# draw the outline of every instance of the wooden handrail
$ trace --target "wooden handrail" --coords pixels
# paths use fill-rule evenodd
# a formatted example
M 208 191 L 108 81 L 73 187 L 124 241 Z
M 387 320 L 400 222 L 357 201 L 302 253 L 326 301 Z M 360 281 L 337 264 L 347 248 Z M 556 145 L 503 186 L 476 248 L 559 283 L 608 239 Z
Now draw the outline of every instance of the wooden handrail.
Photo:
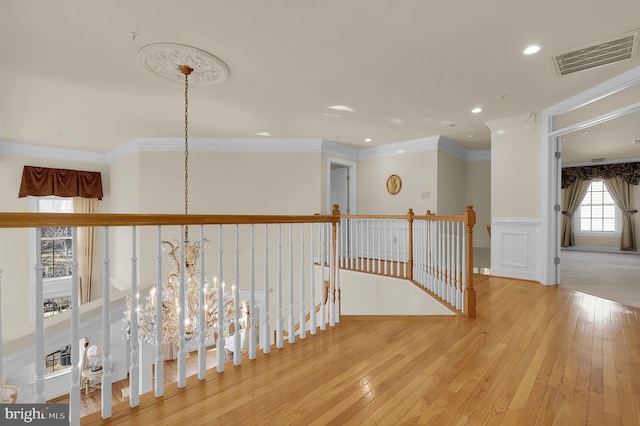
M 183 214 L 100 214 L 72 213 L 34 213 L 30 212 L 10 213 L 0 213 L 0 228 L 24 228 L 70 226 L 86 227 L 107 226 L 128 226 L 187 225 L 264 224 L 287 223 L 338 223 L 340 218 L 332 215 L 311 215 L 307 216 L 297 215 L 227 215 Z

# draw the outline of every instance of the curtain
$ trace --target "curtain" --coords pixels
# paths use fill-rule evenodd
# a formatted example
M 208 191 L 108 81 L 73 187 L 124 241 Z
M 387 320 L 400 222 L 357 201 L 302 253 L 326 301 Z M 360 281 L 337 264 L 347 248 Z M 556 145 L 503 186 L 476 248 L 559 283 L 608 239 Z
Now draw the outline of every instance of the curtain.
M 79 285 L 80 304 L 84 304 L 91 301 L 92 289 L 92 279 L 94 252 L 95 232 L 95 227 L 79 227 L 77 231 L 77 249 Z M 97 213 L 98 199 L 94 198 L 73 197 L 73 209 L 74 213 Z
M 622 211 L 622 228 L 620 245 L 620 249 L 624 251 L 636 251 L 635 231 L 635 227 L 633 214 L 638 212 L 632 207 L 631 192 L 631 187 L 625 180 L 620 177 L 613 177 L 604 180 L 604 184 L 611 195 L 618 208 Z
M 577 210 L 585 195 L 590 185 L 590 181 L 577 179 L 563 190 L 563 203 L 561 237 L 561 247 L 575 246 L 573 230 L 573 215 Z
M 81 171 L 64 169 L 57 169 L 29 166 L 24 166 L 21 184 L 18 197 L 20 198 L 28 196 L 47 196 L 52 195 L 64 197 L 77 197 L 103 199 L 103 194 L 101 176 L 100 172 Z
M 567 187 L 577 180 L 592 180 L 601 179 L 603 180 L 614 177 L 620 177 L 629 184 L 636 185 L 640 184 L 640 162 L 624 163 L 600 165 L 562 168 L 562 189 Z

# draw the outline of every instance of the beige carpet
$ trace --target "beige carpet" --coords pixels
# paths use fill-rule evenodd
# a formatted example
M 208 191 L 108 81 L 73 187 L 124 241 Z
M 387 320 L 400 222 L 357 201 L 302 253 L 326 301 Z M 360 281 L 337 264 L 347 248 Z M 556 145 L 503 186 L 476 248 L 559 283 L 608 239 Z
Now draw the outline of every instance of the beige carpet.
M 561 254 L 561 275 L 560 286 L 631 306 L 640 307 L 640 255 L 573 251 L 563 250 Z

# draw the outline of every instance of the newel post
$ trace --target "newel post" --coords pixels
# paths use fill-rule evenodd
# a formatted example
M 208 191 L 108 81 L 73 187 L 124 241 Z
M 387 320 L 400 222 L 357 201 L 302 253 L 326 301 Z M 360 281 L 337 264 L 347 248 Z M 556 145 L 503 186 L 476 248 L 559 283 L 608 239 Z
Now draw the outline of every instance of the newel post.
M 464 297 L 464 313 L 467 318 L 476 318 L 476 295 L 473 280 L 473 228 L 476 222 L 476 214 L 473 210 L 473 205 L 467 205 L 464 215 L 464 221 L 466 228 L 466 255 L 467 259 L 466 268 L 467 282 Z
M 413 280 L 413 266 L 414 262 L 413 243 L 413 228 L 414 214 L 413 209 L 410 208 L 407 213 L 408 231 L 408 250 L 407 273 L 407 279 Z

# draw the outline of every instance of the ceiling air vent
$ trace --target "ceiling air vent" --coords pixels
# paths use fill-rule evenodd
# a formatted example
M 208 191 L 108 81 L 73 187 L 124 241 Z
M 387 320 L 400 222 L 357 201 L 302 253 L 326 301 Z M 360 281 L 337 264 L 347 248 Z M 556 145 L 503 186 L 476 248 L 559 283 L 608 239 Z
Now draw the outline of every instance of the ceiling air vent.
M 562 76 L 602 66 L 629 59 L 636 54 L 638 42 L 638 33 L 636 32 L 615 39 L 602 42 L 598 44 L 572 51 L 553 57 L 554 63 L 559 76 Z

